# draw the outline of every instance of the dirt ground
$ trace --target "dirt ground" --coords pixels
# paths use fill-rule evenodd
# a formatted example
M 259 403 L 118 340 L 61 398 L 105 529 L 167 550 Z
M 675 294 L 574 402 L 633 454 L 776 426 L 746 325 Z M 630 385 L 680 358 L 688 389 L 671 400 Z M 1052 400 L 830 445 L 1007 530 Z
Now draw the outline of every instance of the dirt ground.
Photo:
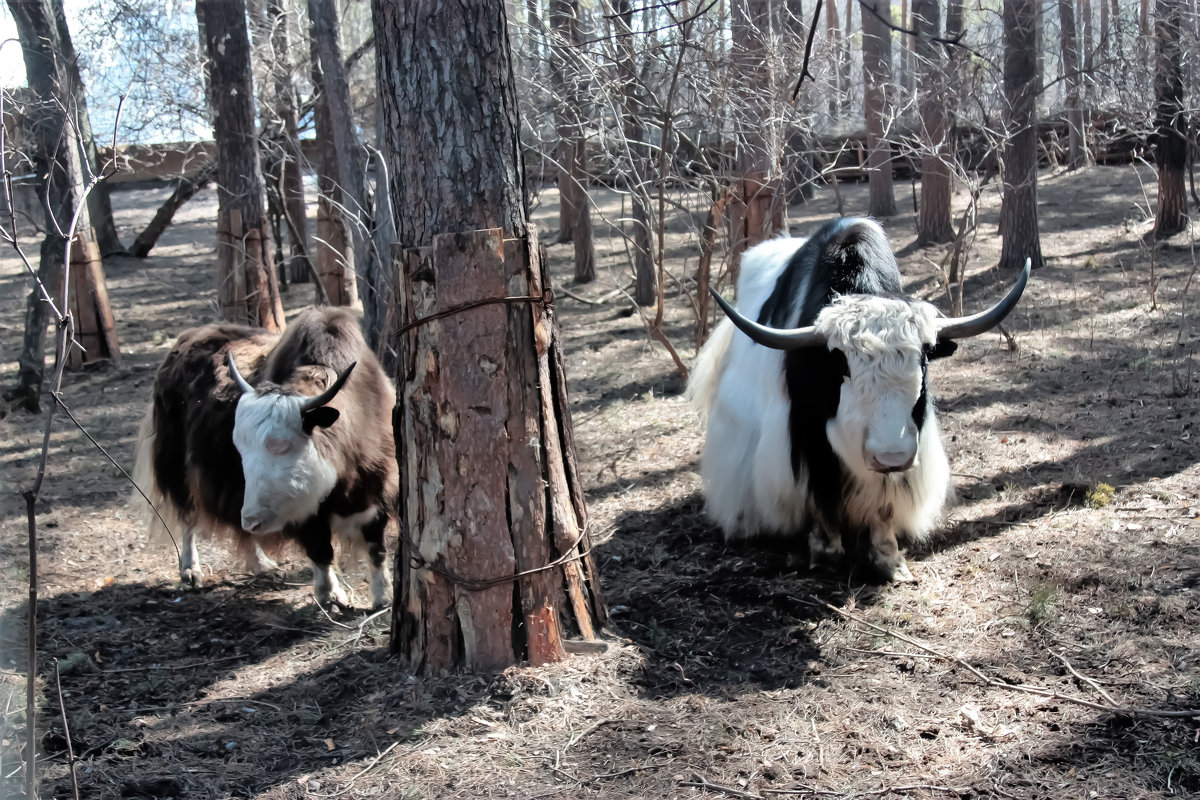
M 1179 712 L 1200 708 L 1200 458 L 1196 250 L 1187 234 L 1153 251 L 1141 243 L 1154 201 L 1154 175 L 1144 168 L 1094 168 L 1042 175 L 1040 215 L 1046 266 L 1006 325 L 1019 349 L 997 332 L 964 342 L 954 358 L 931 367 L 958 498 L 930 546 L 909 555 L 918 583 L 879 587 L 846 570 L 812 571 L 784 545 L 727 547 L 703 513 L 697 464 L 703 431 L 681 397 L 684 381 L 616 287 L 628 285 L 624 246 L 599 223 L 600 281 L 570 287 L 570 245 L 549 247 L 560 284 L 597 305 L 560 294 L 574 418 L 604 590 L 612 612 L 606 650 L 543 668 L 515 667 L 498 675 L 413 677 L 387 650 L 387 615 L 325 614 L 312 602 L 308 568 L 298 556 L 267 577 L 249 578 L 223 551 L 201 548 L 208 581 L 199 591 L 180 586 L 170 544 L 146 539 L 119 474 L 61 414 L 52 438 L 48 477 L 40 505 L 40 736 L 42 797 L 73 797 L 69 748 L 82 798 L 767 798 L 771 797 L 1166 798 L 1200 793 L 1200 719 Z M 112 259 L 105 267 L 124 354 L 123 365 L 68 374 L 64 398 L 84 427 L 126 468 L 156 367 L 179 330 L 214 318 L 214 196 L 210 190 L 188 204 L 150 259 Z M 0 796 L 20 797 L 28 569 L 22 489 L 32 483 L 43 420 L 15 410 L 0 427 Z M 15 257 L 0 252 L 0 385 L 12 384 L 28 281 Z M 996 273 L 998 198 L 987 194 L 966 292 L 968 311 L 998 298 L 1011 277 Z M 887 222 L 910 290 L 947 308 L 936 276 L 945 248 L 916 250 L 908 213 Z M 146 221 L 165 189 L 117 192 L 118 223 L 127 242 Z M 692 318 L 677 282 L 668 283 L 666 332 L 690 361 Z M 829 189 L 790 212 L 793 231 L 801 234 L 837 212 Z M 670 272 L 681 279 L 695 269 L 696 251 L 677 233 L 669 240 Z M 845 186 L 846 212 L 866 209 L 865 186 Z M 595 193 L 607 221 L 621 216 L 615 194 Z M 555 196 L 544 191 L 536 215 L 547 231 Z M 308 301 L 310 289 L 296 286 L 286 301 L 293 310 Z M 349 582 L 365 607 L 366 588 L 353 573 Z

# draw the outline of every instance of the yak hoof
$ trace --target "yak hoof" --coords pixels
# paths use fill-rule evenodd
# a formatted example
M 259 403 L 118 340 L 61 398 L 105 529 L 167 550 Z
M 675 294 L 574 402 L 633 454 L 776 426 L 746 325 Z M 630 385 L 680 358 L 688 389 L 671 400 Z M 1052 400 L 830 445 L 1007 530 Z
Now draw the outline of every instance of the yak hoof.
M 897 552 L 889 556 L 881 554 L 878 550 L 871 550 L 871 562 L 885 580 L 899 583 L 910 582 L 915 582 L 916 580 L 909 568 L 902 553 Z
M 825 564 L 838 564 L 845 558 L 845 550 L 840 537 L 832 541 L 823 536 L 821 532 L 815 530 L 809 533 L 810 570 L 814 570 Z
M 203 584 L 203 579 L 201 569 L 195 567 L 186 569 L 180 571 L 180 581 L 196 589 L 201 588 Z

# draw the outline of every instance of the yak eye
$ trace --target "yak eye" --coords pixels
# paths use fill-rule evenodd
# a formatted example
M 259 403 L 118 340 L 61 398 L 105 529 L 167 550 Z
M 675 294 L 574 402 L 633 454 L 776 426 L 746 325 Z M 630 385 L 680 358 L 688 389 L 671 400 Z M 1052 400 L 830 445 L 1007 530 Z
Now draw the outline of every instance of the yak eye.
M 269 436 L 265 442 L 265 447 L 268 453 L 272 455 L 279 456 L 285 455 L 290 449 L 291 445 L 289 440 L 277 437 Z

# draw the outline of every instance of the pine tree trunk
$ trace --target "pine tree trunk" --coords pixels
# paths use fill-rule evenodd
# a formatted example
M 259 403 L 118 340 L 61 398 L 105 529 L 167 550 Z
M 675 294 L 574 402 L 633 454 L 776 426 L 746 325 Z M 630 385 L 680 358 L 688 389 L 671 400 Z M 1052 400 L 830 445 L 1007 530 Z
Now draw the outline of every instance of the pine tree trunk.
M 369 342 L 374 346 L 378 340 L 378 329 L 382 322 L 382 314 L 374 301 L 375 293 L 371 287 L 380 283 L 378 274 L 370 275 L 370 250 L 357 138 L 353 129 L 353 115 L 349 103 L 348 81 L 338 38 L 339 23 L 333 0 L 307 0 L 310 22 L 313 78 L 316 97 L 316 119 L 321 197 L 318 210 L 318 234 L 324 244 L 317 253 L 317 270 L 332 304 L 364 308 Z
M 577 54 L 582 42 L 578 0 L 550 0 L 550 24 L 555 43 L 552 49 L 552 80 L 560 96 L 556 108 L 557 126 L 560 143 L 559 151 L 560 225 L 558 242 L 574 242 L 575 268 L 575 282 L 580 283 L 592 282 L 596 276 L 595 255 L 587 189 L 589 181 L 587 169 L 583 106 L 586 102 L 585 80 Z
M 563 639 L 572 628 L 590 640 L 605 618 L 578 479 L 563 375 L 561 345 L 551 306 L 524 297 L 540 298 L 548 284 L 526 216 L 517 106 L 504 4 L 501 0 L 449 6 L 373 0 L 378 79 L 385 134 L 382 150 L 389 162 L 391 199 L 397 223 L 395 321 L 413 327 L 398 334 L 396 438 L 401 460 L 400 512 L 401 546 L 397 558 L 391 646 L 417 671 L 451 669 L 496 670 L 522 659 L 541 664 L 564 657 Z M 447 74 L 459 83 L 447 88 Z
M 1075 169 L 1085 166 L 1089 160 L 1085 139 L 1084 114 L 1081 93 L 1082 78 L 1080 71 L 1079 47 L 1074 14 L 1074 0 L 1058 0 L 1062 45 L 1063 69 L 1065 74 L 1066 90 L 1066 104 L 1069 132 L 1068 157 L 1068 168 Z
M 1158 174 L 1158 199 L 1153 239 L 1163 239 L 1180 232 L 1187 226 L 1187 198 L 1185 186 L 1185 171 L 1188 147 L 1186 121 L 1183 104 L 1181 0 L 1156 0 L 1154 32 L 1156 51 L 1155 87 L 1156 163 Z
M 898 212 L 894 196 L 891 143 L 884 137 L 886 116 L 893 112 L 888 99 L 892 77 L 892 58 L 891 31 L 883 21 L 890 18 L 890 0 L 866 0 L 862 10 L 864 98 L 864 109 L 867 133 L 869 197 L 869 214 L 876 217 L 894 216 Z
M 1040 80 L 1041 25 L 1039 0 L 1004 0 L 1003 14 L 1004 40 L 1003 84 L 1008 112 L 1006 116 L 1007 140 L 1004 157 L 1004 189 L 1000 219 L 1000 233 L 1003 238 L 1000 268 L 1019 269 L 1029 257 L 1034 268 L 1042 266 L 1037 213 L 1037 168 L 1036 101 Z
M 85 182 L 82 164 L 81 132 L 75 128 L 67 111 L 74 103 L 69 93 L 74 80 L 61 38 L 62 0 L 10 1 L 9 6 L 18 31 L 30 87 L 36 96 L 34 162 L 37 174 L 45 176 L 42 200 L 47 234 L 42 243 L 37 274 L 40 282 L 59 302 L 68 242 L 63 235 L 83 198 Z M 84 255 L 71 260 L 80 266 L 72 272 L 72 287 L 86 294 L 86 302 L 59 311 L 76 313 L 75 326 L 98 334 L 93 347 L 74 363 L 119 359 L 119 349 L 89 213 L 86 207 L 80 210 L 73 247 Z M 34 413 L 40 410 L 40 398 L 45 371 L 45 352 L 49 314 L 41 289 L 34 287 L 27 298 L 24 336 L 18 360 L 18 385 L 5 394 Z
M 733 5 L 732 31 L 734 50 L 734 65 L 747 87 L 741 103 L 736 106 L 738 137 L 737 174 L 740 186 L 730 211 L 732 233 L 729 251 L 736 260 L 746 250 L 785 229 L 785 203 L 781 167 L 782 142 L 776 121 L 778 117 L 775 77 L 768 56 L 768 40 L 772 33 L 771 0 L 736 0 Z
M 642 119 L 644 108 L 641 97 L 642 88 L 636 63 L 632 25 L 633 8 L 629 0 L 616 0 L 614 20 L 620 47 L 620 55 L 617 67 L 622 87 L 621 96 L 624 134 L 631 161 L 625 169 L 627 189 L 630 195 L 632 208 L 630 238 L 635 280 L 634 301 L 641 306 L 654 305 L 657 301 L 657 272 L 654 264 L 650 226 L 649 194 L 650 178 L 652 167 Z
M 84 168 L 83 175 L 85 185 L 94 175 L 99 175 L 104 166 L 100 161 L 82 79 L 64 11 L 63 0 L 55 0 L 53 7 L 58 35 L 58 45 L 61 49 L 62 57 L 73 103 L 69 105 L 73 122 L 78 125 L 78 144 L 81 149 L 80 161 Z M 89 215 L 101 256 L 127 254 L 120 241 L 112 211 L 109 184 L 100 181 L 92 190 L 88 196 Z
M 302 169 L 303 157 L 300 146 L 297 115 L 297 96 L 290 53 L 289 32 L 292 16 L 286 11 L 281 0 L 267 0 L 267 16 L 271 26 L 271 44 L 275 97 L 275 112 L 278 118 L 283 151 L 282 176 L 280 187 L 284 215 L 290 246 L 290 253 L 284 267 L 290 280 L 295 283 L 310 282 L 313 268 L 309 260 L 308 226 Z
M 951 132 L 948 117 L 947 87 L 941 46 L 932 41 L 940 29 L 939 0 L 914 0 L 912 16 L 915 39 L 915 56 L 921 72 L 919 109 L 922 122 L 922 145 L 924 149 L 921 167 L 921 197 L 917 220 L 917 243 L 923 245 L 953 241 L 954 233 L 951 221 L 951 161 L 955 156 L 950 140 Z
M 252 67 L 244 0 L 197 0 L 196 11 L 206 48 L 210 106 L 212 110 L 215 143 L 220 156 L 218 167 L 218 298 L 223 320 L 279 331 L 286 326 L 273 265 L 273 249 L 264 214 L 263 187 L 256 137 Z

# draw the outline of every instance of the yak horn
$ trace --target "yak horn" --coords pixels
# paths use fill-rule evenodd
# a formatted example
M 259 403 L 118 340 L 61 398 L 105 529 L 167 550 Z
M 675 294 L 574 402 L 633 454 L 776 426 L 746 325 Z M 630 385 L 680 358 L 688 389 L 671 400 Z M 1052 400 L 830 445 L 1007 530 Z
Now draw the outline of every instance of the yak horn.
M 315 397 L 307 398 L 303 401 L 300 408 L 301 413 L 325 406 L 335 397 L 342 388 L 355 366 L 357 362 L 352 362 L 338 377 L 334 383 L 327 389 L 323 392 Z
M 937 335 L 939 340 L 952 340 L 971 337 L 981 334 L 996 326 L 1014 309 L 1022 295 L 1031 271 L 1031 261 L 1028 257 L 1014 285 L 1006 296 L 989 309 L 967 317 L 941 319 L 937 321 Z
M 826 346 L 827 342 L 825 336 L 815 330 L 813 326 L 791 329 L 777 329 L 762 325 L 741 314 L 710 286 L 710 291 L 718 304 L 734 325 L 753 341 L 768 348 L 783 350 L 789 350 L 809 347 Z
M 234 381 L 239 387 L 243 394 L 254 394 L 255 390 L 241 375 L 236 366 L 232 353 L 227 352 L 227 362 L 230 373 Z

